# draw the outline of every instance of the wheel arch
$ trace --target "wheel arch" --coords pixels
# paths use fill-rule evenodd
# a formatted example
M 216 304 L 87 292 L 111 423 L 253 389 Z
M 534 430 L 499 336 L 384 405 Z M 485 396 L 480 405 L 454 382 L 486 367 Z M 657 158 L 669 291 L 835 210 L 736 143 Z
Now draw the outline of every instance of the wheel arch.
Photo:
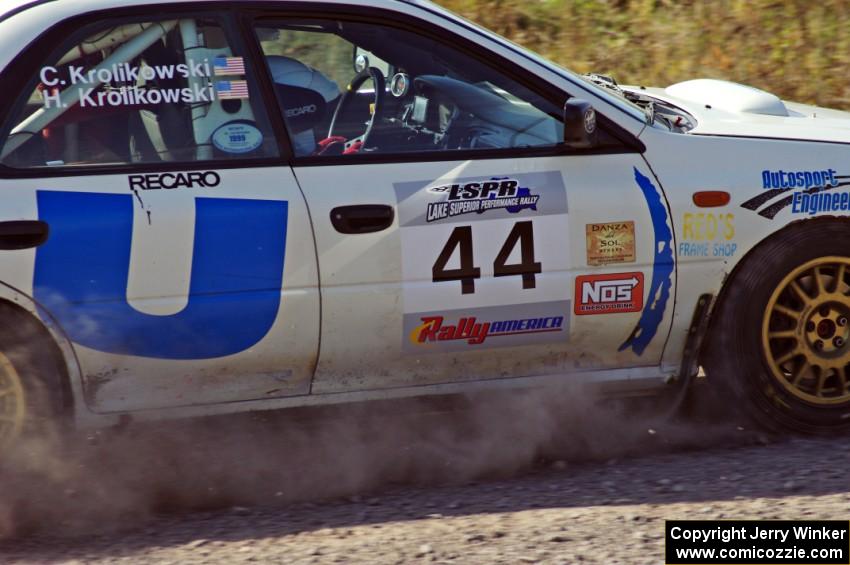
M 78 407 L 77 399 L 83 398 L 82 393 L 79 364 L 70 341 L 58 324 L 47 311 L 28 295 L 0 281 L 0 317 L 13 323 L 28 336 L 32 336 L 33 346 L 44 350 L 51 359 L 51 365 L 55 367 L 60 387 L 61 417 L 73 417 Z
M 738 259 L 731 270 L 726 275 L 708 313 L 708 321 L 706 334 L 698 353 L 698 359 L 701 366 L 704 360 L 704 356 L 710 348 L 711 341 L 716 329 L 717 317 L 715 313 L 719 312 L 738 274 L 757 251 L 774 238 L 781 234 L 802 229 L 815 229 L 824 225 L 840 225 L 850 229 L 850 217 L 834 216 L 821 216 L 812 218 L 797 220 L 789 223 L 778 229 L 767 234 Z
M 825 355 L 812 360 L 810 352 L 817 348 L 810 336 L 816 327 L 806 328 L 809 338 L 803 337 L 802 316 L 791 316 L 792 324 L 783 317 L 777 331 L 794 330 L 776 339 L 794 339 L 798 345 L 788 348 L 782 346 L 778 354 L 783 360 L 777 362 L 775 350 L 768 343 L 768 314 L 773 317 L 777 298 L 787 287 L 787 280 L 800 272 L 819 280 L 821 274 L 811 270 L 828 263 L 845 265 L 840 284 L 847 285 L 848 246 L 846 242 L 850 237 L 850 217 L 823 216 L 789 223 L 764 237 L 744 254 L 724 280 L 712 310 L 709 332 L 700 352 L 700 362 L 715 393 L 721 395 L 741 420 L 770 429 L 816 434 L 828 434 L 850 429 L 850 403 L 846 381 L 846 348 L 836 356 Z M 832 282 L 810 282 L 803 284 L 810 289 L 817 283 L 818 290 L 797 290 L 799 302 L 794 297 L 781 313 L 815 314 L 835 322 L 824 339 L 832 338 L 835 326 L 847 326 L 834 317 L 843 313 L 829 306 L 825 314 L 821 306 L 840 303 L 845 316 L 848 306 L 846 290 L 837 295 Z M 808 357 L 804 364 L 780 365 L 800 356 Z M 835 271 L 826 270 L 826 276 L 836 280 Z M 837 349 L 849 342 L 846 332 L 841 334 L 845 340 Z M 836 359 L 844 365 L 834 367 Z

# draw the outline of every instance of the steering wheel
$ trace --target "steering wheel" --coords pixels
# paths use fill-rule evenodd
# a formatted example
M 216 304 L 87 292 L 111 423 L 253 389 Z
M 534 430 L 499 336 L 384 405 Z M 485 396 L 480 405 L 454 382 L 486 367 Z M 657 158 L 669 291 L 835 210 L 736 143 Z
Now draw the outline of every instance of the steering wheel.
M 360 87 L 370 78 L 373 82 L 375 93 L 375 99 L 369 122 L 365 131 L 362 135 L 347 142 L 345 146 L 350 147 L 359 140 L 361 147 L 365 147 L 374 124 L 382 112 L 385 94 L 385 80 L 381 71 L 374 67 L 369 67 L 358 73 L 350 82 L 337 105 L 332 118 L 327 137 L 331 139 L 335 135 L 334 131 L 338 120 L 350 104 Z

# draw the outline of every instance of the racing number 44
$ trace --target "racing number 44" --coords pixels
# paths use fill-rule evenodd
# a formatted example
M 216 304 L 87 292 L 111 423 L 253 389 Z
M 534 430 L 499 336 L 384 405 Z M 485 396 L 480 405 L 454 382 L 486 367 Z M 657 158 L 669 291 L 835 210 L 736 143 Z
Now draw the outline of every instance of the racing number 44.
M 481 269 L 474 266 L 472 231 L 471 226 L 459 226 L 453 230 L 432 268 L 432 282 L 461 281 L 462 294 L 471 294 L 475 292 L 475 279 L 481 278 Z M 542 264 L 534 260 L 533 221 L 522 221 L 515 223 L 494 261 L 493 270 L 495 277 L 512 276 L 521 276 L 523 281 L 522 289 L 533 289 L 536 285 L 536 275 L 542 272 Z M 456 249 L 459 249 L 460 267 L 455 269 L 445 268 Z M 520 247 L 520 262 L 512 264 L 506 263 L 518 243 Z

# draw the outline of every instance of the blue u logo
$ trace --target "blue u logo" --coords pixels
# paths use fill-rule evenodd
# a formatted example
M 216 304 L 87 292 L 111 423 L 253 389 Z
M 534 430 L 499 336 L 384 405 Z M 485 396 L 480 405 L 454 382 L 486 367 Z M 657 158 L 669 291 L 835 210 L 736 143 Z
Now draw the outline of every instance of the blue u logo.
M 135 309 L 126 301 L 133 223 L 133 200 L 129 195 L 49 191 L 38 191 L 37 196 L 39 218 L 50 225 L 50 238 L 36 252 L 34 279 L 34 296 L 55 317 L 73 342 L 96 350 L 111 353 L 168 359 L 206 359 L 234 354 L 253 346 L 266 335 L 274 322 L 280 305 L 287 229 L 288 202 L 282 201 L 212 198 L 197 198 L 194 242 L 188 305 L 181 311 L 169 316 L 148 315 Z

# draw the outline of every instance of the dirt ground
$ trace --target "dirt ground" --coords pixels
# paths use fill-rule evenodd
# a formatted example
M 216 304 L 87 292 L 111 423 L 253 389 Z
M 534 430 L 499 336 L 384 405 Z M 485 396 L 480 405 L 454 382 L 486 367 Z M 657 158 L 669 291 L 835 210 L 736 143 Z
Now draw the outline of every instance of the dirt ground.
M 847 519 L 850 506 L 850 438 L 777 438 L 724 421 L 662 423 L 625 417 L 618 411 L 594 410 L 546 423 L 574 427 L 553 429 L 528 416 L 530 405 L 542 409 L 540 397 L 527 402 L 495 406 L 451 416 L 432 410 L 384 412 L 371 408 L 352 417 L 333 414 L 330 428 L 325 417 L 305 422 L 263 420 L 237 424 L 230 418 L 181 437 L 174 423 L 117 437 L 89 437 L 61 460 L 30 456 L 27 471 L 6 471 L 0 494 L 4 540 L 0 542 L 0 563 L 369 563 L 591 563 L 662 564 L 664 519 Z M 532 420 L 534 433 L 517 432 Z

